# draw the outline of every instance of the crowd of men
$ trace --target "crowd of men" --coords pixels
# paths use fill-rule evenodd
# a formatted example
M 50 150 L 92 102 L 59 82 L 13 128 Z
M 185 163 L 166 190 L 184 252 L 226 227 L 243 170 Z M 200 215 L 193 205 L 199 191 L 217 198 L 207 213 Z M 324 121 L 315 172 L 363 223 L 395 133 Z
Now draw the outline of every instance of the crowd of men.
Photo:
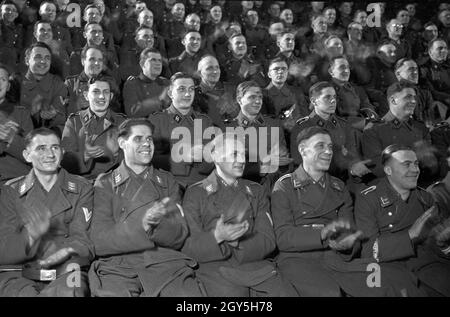
M 421 11 L 423 4 L 404 2 L 395 3 L 268 1 L 145 0 L 105 1 L 101 0 L 71 1 L 81 8 L 81 26 L 69 26 L 70 1 L 2 0 L 0 10 L 0 296 L 216 296 L 220 297 L 277 296 L 450 296 L 450 63 L 447 56 L 450 37 L 450 3 L 438 3 Z

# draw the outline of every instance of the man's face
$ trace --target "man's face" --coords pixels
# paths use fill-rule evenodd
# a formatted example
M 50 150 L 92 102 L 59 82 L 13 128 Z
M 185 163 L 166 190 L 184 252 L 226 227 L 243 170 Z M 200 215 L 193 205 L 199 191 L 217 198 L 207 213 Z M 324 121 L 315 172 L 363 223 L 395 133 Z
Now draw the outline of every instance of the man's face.
M 253 1 L 241 1 L 241 4 L 244 9 L 248 10 L 253 9 L 254 3 Z
M 88 8 L 90 9 L 86 10 L 84 17 L 84 20 L 88 23 L 95 23 L 99 24 L 101 22 L 102 18 L 102 16 L 99 9 L 95 8 Z
M 412 88 L 406 88 L 401 91 L 395 94 L 390 98 L 390 106 L 393 112 L 395 112 L 399 117 L 406 118 L 413 115 L 416 105 L 417 101 L 416 100 L 416 91 Z
M 401 24 L 406 25 L 409 23 L 410 19 L 409 12 L 406 10 L 400 10 L 397 15 L 397 19 Z
M 218 147 L 213 153 L 213 159 L 216 165 L 225 175 L 231 178 L 236 179 L 242 177 L 244 171 L 245 163 L 245 148 L 244 144 L 240 141 L 236 139 L 226 138 L 222 146 Z
M 288 66 L 286 62 L 275 62 L 277 63 L 272 63 L 269 68 L 268 75 L 268 76 L 272 81 L 274 83 L 277 85 L 282 85 L 286 82 L 288 75 Z
M 445 41 L 435 41 L 429 51 L 429 54 L 432 59 L 437 62 L 443 62 L 448 59 L 447 58 L 448 54 L 448 49 L 447 45 Z
M 214 84 L 218 82 L 220 78 L 221 73 L 219 64 L 216 58 L 212 57 L 207 57 L 203 59 L 202 58 L 201 65 L 199 65 L 200 70 L 200 74 L 203 81 Z
M 348 30 L 348 34 L 349 38 L 353 40 L 360 41 L 362 38 L 362 32 L 363 28 L 361 24 L 357 23 L 353 23 L 351 27 Z
M 303 162 L 303 166 L 314 171 L 319 172 L 326 172 L 329 168 L 332 160 L 333 152 L 333 144 L 329 135 L 325 134 L 316 134 L 310 138 L 301 142 L 299 146 L 299 151 L 302 157 Z
M 245 93 L 242 97 L 237 100 L 240 106 L 243 113 L 251 116 L 255 116 L 258 115 L 261 109 L 262 105 L 263 97 L 262 93 L 261 88 L 257 87 L 250 87 Z
M 348 82 L 348 81 L 350 77 L 350 68 L 349 64 L 347 60 L 343 58 L 338 58 L 340 59 L 336 59 L 333 65 L 330 70 L 330 73 L 331 77 L 343 82 Z
M 335 22 L 336 18 L 336 10 L 332 9 L 327 9 L 324 13 L 325 18 L 328 25 L 332 25 Z
M 130 165 L 147 166 L 151 162 L 154 152 L 154 146 L 152 133 L 150 127 L 143 125 L 137 125 L 131 127 L 130 135 L 127 139 L 123 138 L 119 138 L 119 146 L 123 151 L 126 162 Z
M 389 24 L 387 28 L 387 30 L 388 34 L 391 39 L 397 39 L 401 37 L 404 27 L 402 23 L 400 21 L 396 20 L 392 20 Z
M 144 28 L 146 29 L 141 29 L 136 35 L 136 39 L 135 39 L 138 46 L 142 49 L 149 48 L 153 48 L 154 44 L 154 34 L 152 29 Z
M 326 48 L 328 52 L 332 56 L 337 56 L 342 55 L 344 50 L 342 41 L 338 38 L 333 38 L 327 42 Z
M 312 1 L 311 3 L 310 1 L 311 7 L 312 7 L 314 11 L 319 12 L 317 11 L 322 11 L 324 7 L 324 2 L 322 1 Z
M 5 69 L 1 68 L 0 69 L 0 100 L 4 100 L 2 99 L 6 97 L 5 96 L 10 87 L 9 76 L 8 72 Z
M 442 24 L 447 27 L 448 26 L 450 26 L 450 10 L 445 10 L 444 12 L 443 10 L 439 16 L 439 19 Z
M 168 94 L 171 99 L 173 104 L 176 109 L 181 110 L 187 110 L 191 109 L 192 103 L 194 99 L 195 95 L 195 85 L 193 79 L 189 78 L 180 78 L 175 81 L 169 89 Z
M 416 8 L 414 4 L 409 4 L 405 6 L 407 7 L 406 8 L 408 12 L 410 17 L 414 17 L 416 13 Z
M 288 9 L 286 9 L 281 12 L 280 17 L 281 20 L 288 24 L 292 24 L 294 19 L 293 15 L 292 10 Z
M 352 3 L 350 2 L 343 2 L 340 6 L 339 8 L 340 12 L 347 16 L 351 14 L 352 10 Z
M 104 39 L 103 31 L 102 27 L 98 24 L 93 24 L 88 27 L 85 33 L 85 36 L 88 43 L 94 45 L 101 46 Z
M 30 70 L 33 74 L 40 75 L 42 76 L 47 74 L 49 72 L 51 64 L 51 54 L 49 50 L 45 48 L 40 47 L 37 47 L 33 48 L 30 54 L 28 61 L 28 65 Z
M 181 43 L 185 46 L 185 50 L 189 53 L 194 54 L 198 52 L 201 46 L 201 37 L 200 33 L 196 32 L 188 32 L 190 33 L 186 34 Z
M 327 21 L 325 17 L 318 17 L 320 18 L 316 18 L 312 24 L 313 32 L 317 34 L 321 34 L 327 32 Z
M 278 47 L 279 47 L 281 52 L 293 52 L 295 48 L 295 38 L 294 34 L 290 33 L 286 33 L 277 41 Z
M 280 13 L 280 6 L 278 4 L 274 3 L 275 4 L 271 4 L 269 10 L 269 14 L 273 17 L 279 17 Z
M 367 13 L 363 11 L 360 11 L 357 15 L 354 20 L 354 22 L 357 22 L 360 23 L 364 28 L 367 24 Z
M 1 16 L 2 20 L 7 22 L 8 23 L 13 23 L 18 16 L 18 13 L 16 8 L 15 5 L 9 4 L 5 4 L 1 6 Z
M 54 22 L 56 18 L 56 6 L 53 4 L 49 3 L 45 3 L 40 7 L 40 11 L 39 12 L 42 19 L 42 20 L 50 22 Z
M 217 22 L 222 20 L 222 10 L 220 6 L 215 6 L 211 8 L 210 12 L 212 20 Z
M 36 40 L 41 42 L 48 43 L 53 39 L 53 34 L 51 25 L 48 23 L 39 23 L 37 27 L 35 32 L 35 36 Z
M 284 31 L 284 27 L 283 24 L 278 22 L 279 23 L 272 23 L 269 28 L 269 34 L 273 37 L 275 38 Z
M 100 12 L 101 17 L 102 19 L 105 13 L 105 9 L 106 11 L 105 5 L 103 0 L 94 0 L 93 4 L 98 8 Z
M 230 40 L 230 48 L 233 53 L 237 56 L 243 56 L 247 53 L 247 49 L 246 38 L 243 36 L 236 36 Z
M 102 52 L 99 50 L 94 48 L 90 48 L 86 53 L 86 57 L 82 62 L 84 69 L 85 74 L 89 76 L 89 77 L 93 77 L 101 73 L 103 66 L 104 61 Z
M 402 150 L 403 151 L 398 151 L 392 154 L 392 159 L 388 162 L 384 168 L 385 173 L 386 173 L 389 180 L 400 189 L 407 190 L 411 190 L 417 187 L 417 182 L 420 172 L 418 159 L 416 154 L 412 151 L 408 151 Z
M 183 4 L 181 3 L 176 3 L 172 8 L 172 10 L 171 11 L 173 16 L 178 20 L 183 20 L 185 15 L 185 8 Z
M 145 10 L 141 12 L 140 11 L 138 18 L 138 22 L 140 26 L 145 26 L 151 28 L 153 27 L 154 19 L 153 13 L 151 11 Z
M 437 26 L 433 24 L 434 25 L 428 25 L 425 29 L 423 35 L 424 39 L 429 42 L 437 38 L 438 36 L 438 30 Z
M 396 72 L 397 77 L 401 79 L 405 80 L 413 84 L 418 84 L 419 76 L 418 68 L 417 64 L 413 61 L 408 61 L 404 63 L 403 64 Z
M 147 54 L 147 57 L 144 63 L 143 68 L 143 74 L 150 78 L 154 78 L 159 77 L 162 71 L 162 59 L 161 54 L 153 52 Z
M 259 20 L 258 14 L 257 11 L 253 10 L 249 10 L 247 13 L 247 18 L 248 24 L 252 26 L 256 26 L 258 24 Z
M 186 19 L 185 24 L 187 27 L 189 29 L 197 31 L 197 32 L 200 31 L 201 22 L 199 16 L 195 14 L 190 14 Z
M 90 109 L 95 113 L 105 113 L 109 106 L 111 98 L 112 100 L 113 95 L 111 92 L 109 83 L 104 81 L 97 81 L 94 83 L 89 85 L 89 90 L 84 93 L 87 101 L 88 99 Z
M 57 136 L 53 135 L 36 135 L 33 139 L 29 146 L 25 149 L 23 153 L 24 157 L 27 162 L 32 164 L 34 170 L 40 173 L 45 174 L 53 174 L 57 173 L 62 157 L 63 151 L 60 145 L 60 141 Z
M 317 112 L 328 114 L 334 114 L 336 109 L 336 94 L 335 89 L 331 87 L 328 87 L 324 89 L 323 88 L 320 94 L 316 99 L 312 98 L 313 100 L 313 104 L 316 111 Z
M 380 57 L 386 61 L 390 63 L 394 63 L 397 61 L 396 48 L 393 44 L 387 44 L 380 47 L 379 52 L 381 54 Z

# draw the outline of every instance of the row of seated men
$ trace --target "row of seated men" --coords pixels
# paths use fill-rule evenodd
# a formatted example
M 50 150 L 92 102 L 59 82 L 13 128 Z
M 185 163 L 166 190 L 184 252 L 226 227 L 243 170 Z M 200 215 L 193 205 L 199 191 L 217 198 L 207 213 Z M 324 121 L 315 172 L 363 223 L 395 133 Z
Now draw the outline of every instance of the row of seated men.
M 147 118 L 126 119 L 108 109 L 113 94 L 107 77 L 90 80 L 87 97 L 90 108 L 72 115 L 65 124 L 61 141 L 57 131 L 41 127 L 24 135 L 23 125 L 8 117 L 1 130 L 3 153 L 18 159 L 20 154 L 31 169 L 2 186 L 0 200 L 0 294 L 6 296 L 162 296 L 450 296 L 449 236 L 449 175 L 426 191 L 419 187 L 421 168 L 433 161 L 433 153 L 425 149 L 429 133 L 425 125 L 411 118 L 416 105 L 416 90 L 408 84 L 396 83 L 388 88 L 389 120 L 374 124 L 363 133 L 362 141 L 380 149 L 370 160 L 375 165 L 371 171 L 355 149 L 356 131 L 346 120 L 336 116 L 336 91 L 330 82 L 320 82 L 311 87 L 310 99 L 313 110 L 311 115 L 296 122 L 291 134 L 291 155 L 299 155 L 299 166 L 293 169 L 283 130 L 276 121 L 260 114 L 263 103 L 262 88 L 255 82 L 242 82 L 237 89 L 236 96 L 240 109 L 238 116 L 228 122 L 225 134 L 213 126 L 209 117 L 192 109 L 195 96 L 195 84 L 191 76 L 179 72 L 172 77 L 168 92 L 170 107 Z M 95 182 L 69 172 L 74 167 L 98 173 Z M 358 185 L 351 177 L 363 178 L 370 174 L 378 177 L 373 186 Z M 3 100 L 9 87 L 7 80 L 1 80 Z M 24 109 L 9 104 L 12 112 L 23 113 Z M 449 142 L 448 134 L 441 139 Z

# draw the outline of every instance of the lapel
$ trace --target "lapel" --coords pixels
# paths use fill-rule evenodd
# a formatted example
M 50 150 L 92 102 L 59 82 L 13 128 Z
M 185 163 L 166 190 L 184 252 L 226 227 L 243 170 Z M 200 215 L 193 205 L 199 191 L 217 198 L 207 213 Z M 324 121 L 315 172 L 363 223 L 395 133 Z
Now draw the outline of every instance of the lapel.
M 194 126 L 193 125 L 196 118 L 195 112 L 191 109 L 189 113 L 187 115 L 183 115 L 172 105 L 166 110 L 171 120 L 171 122 L 176 124 L 177 125 L 183 125 L 183 123 Z
M 57 192 L 57 198 L 52 206 L 52 215 L 54 216 L 59 214 L 71 208 L 72 208 L 72 204 L 68 198 L 69 193 L 75 194 L 79 194 L 79 185 L 71 180 L 69 174 L 65 170 L 61 169 L 59 174 L 57 183 L 55 183 L 54 188 Z

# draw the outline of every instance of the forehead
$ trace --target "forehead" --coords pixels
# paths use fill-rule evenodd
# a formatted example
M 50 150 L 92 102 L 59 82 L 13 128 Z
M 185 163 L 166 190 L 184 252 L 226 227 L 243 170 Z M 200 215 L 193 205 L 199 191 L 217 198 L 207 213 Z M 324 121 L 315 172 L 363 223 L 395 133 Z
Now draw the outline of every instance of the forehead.
M 400 97 L 404 97 L 408 95 L 414 95 L 414 96 L 416 95 L 416 91 L 412 88 L 405 88 L 400 91 L 396 93 L 395 92 L 395 96 Z
M 399 16 L 405 15 L 409 15 L 409 12 L 406 10 L 400 10 L 398 13 Z
M 200 64 L 200 68 L 205 68 L 211 66 L 218 66 L 218 62 L 217 59 L 211 56 L 212 57 L 206 57 L 203 59 L 202 60 Z
M 2 4 L 1 7 L 2 10 L 5 10 L 7 8 L 17 11 L 16 6 L 12 4 Z
M 138 15 L 142 18 L 147 17 L 153 17 L 153 13 L 152 12 L 148 10 L 145 10 L 143 11 Z
M 87 29 L 88 32 L 97 31 L 101 31 L 103 30 L 101 26 L 102 25 L 96 24 L 90 24 Z
M 138 125 L 136 125 L 131 127 L 130 132 L 131 135 L 152 135 L 152 133 L 150 127 L 146 125 L 142 124 Z
M 95 82 L 89 86 L 89 90 L 100 89 L 110 89 L 110 86 L 108 82 L 104 81 L 97 81 Z
M 282 39 L 290 39 L 294 38 L 294 34 L 290 33 L 286 33 L 282 35 L 281 38 Z
M 156 58 L 159 59 L 157 58 L 161 59 L 161 54 L 156 52 L 150 52 L 146 54 L 146 58 L 149 59 L 154 59 Z
M 87 50 L 86 55 L 88 57 L 103 57 L 103 54 L 99 49 L 95 48 L 91 48 Z
M 40 47 L 34 47 L 31 52 L 32 55 L 38 55 L 36 54 L 46 55 L 50 55 L 50 51 L 46 48 Z
M 395 51 L 396 49 L 396 47 L 392 44 L 387 44 L 380 47 L 381 52 L 382 51 Z
M 243 152 L 245 151 L 245 147 L 241 140 L 234 138 L 230 137 L 226 137 L 223 141 L 223 146 L 220 146 L 221 144 L 216 148 L 219 153 L 223 153 L 227 155 L 233 154 L 237 151 Z
M 417 161 L 417 156 L 415 152 L 410 150 L 402 150 L 394 153 L 392 155 L 393 158 L 401 163 L 406 161 L 410 161 L 414 162 Z
M 240 36 L 236 36 L 231 39 L 232 44 L 233 43 L 240 42 L 245 42 L 246 40 L 246 38 L 242 35 L 238 35 Z
M 99 14 L 100 12 L 100 10 L 96 7 L 90 7 L 92 8 L 88 8 L 86 11 L 86 13 L 94 13 Z
M 186 34 L 185 37 L 185 38 L 190 39 L 196 39 L 201 38 L 201 37 L 200 33 L 196 32 L 190 32 Z
M 245 91 L 244 96 L 247 95 L 261 94 L 262 93 L 262 89 L 259 87 L 250 87 Z
M 342 43 L 341 39 L 337 38 L 333 38 L 329 40 L 327 44 L 327 46 L 332 46 L 342 44 Z
M 320 96 L 335 95 L 336 93 L 334 88 L 332 87 L 327 87 L 323 89 L 320 92 Z
M 222 11 L 221 7 L 219 6 L 213 6 L 211 9 L 211 11 Z
M 35 135 L 31 141 L 30 146 L 35 147 L 40 145 L 53 144 L 60 144 L 60 141 L 58 137 L 53 134 L 49 134 L 51 135 Z
M 187 21 L 200 21 L 200 18 L 195 14 L 191 14 L 193 15 L 189 15 L 187 18 Z
M 175 86 L 193 86 L 194 84 L 194 82 L 192 78 L 178 78 L 180 79 L 176 79 L 173 84 Z
M 9 74 L 5 69 L 1 68 L 0 69 L 0 76 L 3 77 L 8 77 L 9 75 Z
M 138 34 L 139 36 L 148 35 L 152 35 L 154 34 L 153 30 L 148 28 L 144 28 L 144 29 L 139 30 Z
M 432 48 L 443 47 L 447 47 L 447 45 L 445 41 L 442 41 L 438 40 L 440 41 L 435 41 L 432 46 Z
M 54 9 L 56 10 L 56 8 L 55 4 L 51 3 L 45 3 L 41 5 L 41 9 L 43 10 Z
M 184 5 L 181 3 L 176 3 L 173 7 L 174 10 L 177 10 L 184 9 Z
M 287 62 L 283 61 L 279 61 L 272 63 L 269 68 L 272 69 L 279 67 L 287 67 Z
M 417 65 L 415 61 L 407 61 L 400 67 L 403 68 L 408 68 L 417 67 Z
M 284 9 L 281 13 L 281 15 L 292 14 L 292 10 L 290 9 Z
M 331 138 L 328 134 L 318 133 L 309 138 L 310 139 L 305 140 L 305 143 L 308 145 L 314 146 L 315 144 L 322 143 L 330 144 L 332 143 Z
M 339 67 L 343 65 L 347 65 L 348 67 L 349 63 L 345 58 L 339 58 L 334 61 L 334 67 Z
M 51 29 L 51 25 L 48 23 L 40 23 L 37 25 L 37 29 Z

